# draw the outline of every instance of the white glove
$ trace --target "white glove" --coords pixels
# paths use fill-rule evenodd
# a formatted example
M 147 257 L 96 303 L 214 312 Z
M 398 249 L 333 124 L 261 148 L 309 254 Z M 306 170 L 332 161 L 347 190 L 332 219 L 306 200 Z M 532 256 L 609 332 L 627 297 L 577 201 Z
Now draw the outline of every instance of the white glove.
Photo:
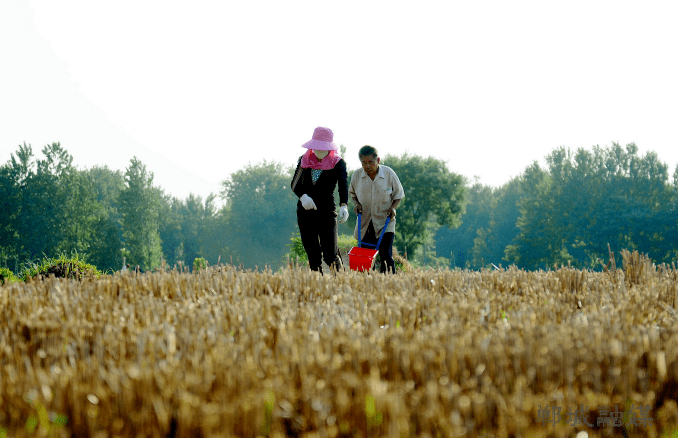
M 349 214 L 347 206 L 341 206 L 339 211 L 338 218 L 338 223 L 343 223 L 347 221 L 349 217 Z
M 313 210 L 317 210 L 317 208 L 313 200 L 306 194 L 305 194 L 300 197 L 300 200 L 304 209 L 308 210 L 313 209 Z

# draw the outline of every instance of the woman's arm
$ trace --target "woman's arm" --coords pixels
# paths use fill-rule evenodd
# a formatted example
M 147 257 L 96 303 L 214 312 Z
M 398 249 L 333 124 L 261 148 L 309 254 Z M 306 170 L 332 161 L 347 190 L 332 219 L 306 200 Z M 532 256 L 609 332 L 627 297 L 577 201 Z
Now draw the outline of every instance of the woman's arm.
M 291 183 L 291 187 L 293 191 L 297 197 L 301 197 L 305 192 L 303 189 L 303 176 L 300 174 L 303 173 L 303 169 L 301 167 L 301 157 L 298 161 L 297 165 L 292 182 Z M 296 184 L 294 183 L 297 179 Z
M 346 166 L 345 162 L 342 158 L 336 165 L 339 172 L 338 181 L 339 199 L 340 205 L 347 205 L 348 201 L 348 182 Z

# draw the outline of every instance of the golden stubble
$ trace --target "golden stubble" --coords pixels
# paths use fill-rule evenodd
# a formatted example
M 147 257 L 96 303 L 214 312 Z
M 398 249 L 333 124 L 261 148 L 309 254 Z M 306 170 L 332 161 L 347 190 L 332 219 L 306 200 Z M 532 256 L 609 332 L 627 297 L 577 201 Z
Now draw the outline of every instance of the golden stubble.
M 415 270 L 394 276 L 348 271 L 322 276 L 299 267 L 273 272 L 245 272 L 228 266 L 214 267 L 192 274 L 177 271 L 111 276 L 83 283 L 52 278 L 27 284 L 16 283 L 0 289 L 0 432 L 62 436 L 425 436 L 478 435 L 483 431 L 500 436 L 516 434 L 571 436 L 582 427 L 568 426 L 566 413 L 582 406 L 593 413 L 600 406 L 629 408 L 631 403 L 651 406 L 652 424 L 630 427 L 628 433 L 655 434 L 677 422 L 678 366 L 676 297 L 678 273 L 672 266 L 654 266 L 648 258 L 627 253 L 623 268 L 597 272 L 560 267 L 551 271 L 530 272 L 513 268 L 490 271 Z M 562 422 L 554 426 L 537 422 L 545 405 L 561 407 Z

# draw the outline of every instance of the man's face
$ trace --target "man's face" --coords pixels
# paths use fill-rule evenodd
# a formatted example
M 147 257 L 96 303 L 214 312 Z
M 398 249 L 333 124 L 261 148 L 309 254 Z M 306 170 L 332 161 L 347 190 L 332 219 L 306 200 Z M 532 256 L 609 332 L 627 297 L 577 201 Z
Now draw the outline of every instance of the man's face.
M 379 161 L 377 156 L 367 155 L 369 156 L 361 156 L 360 159 L 362 166 L 363 170 L 369 175 L 375 175 L 378 170 L 378 163 Z

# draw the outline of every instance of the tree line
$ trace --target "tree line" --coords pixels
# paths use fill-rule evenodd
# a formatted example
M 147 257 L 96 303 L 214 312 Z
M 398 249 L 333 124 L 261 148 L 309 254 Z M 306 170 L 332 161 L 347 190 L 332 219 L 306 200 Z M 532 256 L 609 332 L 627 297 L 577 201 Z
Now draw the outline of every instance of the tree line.
M 611 148 L 580 149 L 575 153 L 560 147 L 547 156 L 548 168 L 542 168 L 535 162 L 518 177 L 495 189 L 449 171 L 444 160 L 407 154 L 384 157 L 382 162 L 395 170 L 407 193 L 398 209 L 395 248 L 416 265 L 469 268 L 514 264 L 525 269 L 548 268 L 555 263 L 594 268 L 608 256 L 607 243 L 617 252 L 623 248 L 645 252 L 659 262 L 670 262 L 676 258 L 676 183 L 669 184 L 668 167 L 653 153 L 640 157 L 634 144 L 622 148 L 615 143 Z M 100 166 L 80 170 L 73 165 L 73 158 L 58 142 L 43 147 L 41 159 L 34 155 L 31 145 L 22 144 L 0 168 L 0 262 L 11 269 L 26 262 L 34 262 L 43 257 L 76 253 L 103 271 L 120 269 L 124 262 L 148 270 L 165 266 L 191 266 L 195 258 L 205 258 L 211 265 L 220 261 L 252 268 L 268 266 L 276 269 L 285 264 L 291 238 L 298 233 L 295 210 L 297 199 L 289 188 L 295 159 L 288 164 L 267 162 L 246 166 L 223 180 L 220 192 L 203 198 L 192 194 L 185 199 L 174 198 L 153 183 L 153 174 L 135 157 L 123 172 Z M 353 214 L 339 229 L 340 234 L 352 235 L 357 217 Z
M 484 186 L 477 181 L 469 187 L 466 210 L 460 228 L 439 230 L 436 239 L 438 254 L 451 256 L 453 267 L 475 268 L 514 264 L 523 269 L 550 269 L 557 265 L 568 265 L 579 268 L 600 269 L 610 261 L 610 251 L 620 266 L 622 249 L 645 253 L 657 263 L 672 263 L 678 258 L 678 166 L 674 171 L 672 183 L 669 178 L 668 166 L 653 152 L 640 156 L 634 143 L 624 146 L 614 143 L 610 147 L 572 150 L 562 147 L 553 150 L 546 158 L 545 169 L 534 162 L 518 177 L 498 188 Z

